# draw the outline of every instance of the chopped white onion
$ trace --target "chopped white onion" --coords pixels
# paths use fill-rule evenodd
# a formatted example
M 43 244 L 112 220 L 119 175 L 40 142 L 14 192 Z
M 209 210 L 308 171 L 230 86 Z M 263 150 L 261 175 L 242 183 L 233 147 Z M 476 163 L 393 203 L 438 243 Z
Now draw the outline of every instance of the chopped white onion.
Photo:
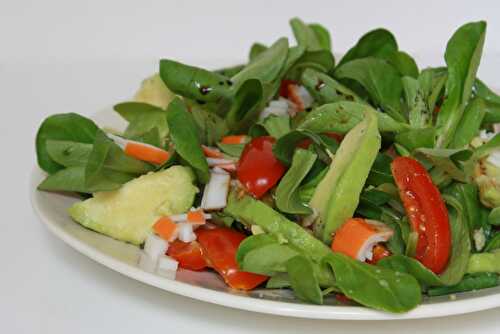
M 497 150 L 490 153 L 487 159 L 487 163 L 488 162 L 496 166 L 496 167 L 500 167 L 500 150 Z
M 150 234 L 146 239 L 144 246 L 144 252 L 154 259 L 165 254 L 167 250 L 169 245 L 167 241 L 154 234 Z
M 363 262 L 368 259 L 368 260 L 372 260 L 373 256 L 373 248 L 377 243 L 381 242 L 385 242 L 389 240 L 392 236 L 394 231 L 382 223 L 374 220 L 368 220 L 367 218 L 366 222 L 374 227 L 378 232 L 372 236 L 365 241 L 362 247 L 358 250 L 357 259 Z
M 140 253 L 138 265 L 142 270 L 153 273 L 155 270 L 158 259 L 157 257 L 152 257 L 148 254 L 143 251 L 140 252 Z
M 312 96 L 307 89 L 303 86 L 298 86 L 297 93 L 297 94 L 301 101 L 304 108 L 304 109 L 307 108 L 311 107 L 314 101 L 313 97 Z
M 275 100 L 271 101 L 267 107 L 263 109 L 259 117 L 260 121 L 266 118 L 271 115 L 282 116 L 288 115 L 289 111 L 289 103 L 287 99 L 281 98 L 279 100 Z
M 201 207 L 206 210 L 213 210 L 225 208 L 227 204 L 227 199 L 231 178 L 229 174 L 221 169 L 212 172 L 210 178 L 209 182 L 205 186 L 204 191 L 201 203 Z M 224 173 L 220 172 L 223 171 Z
M 482 140 L 487 142 L 488 141 L 492 139 L 495 135 L 495 133 L 488 132 L 485 130 L 481 130 L 479 134 L 479 136 Z
M 178 214 L 176 215 L 172 215 L 168 217 L 174 222 L 177 223 L 187 222 L 187 214 Z M 209 220 L 212 219 L 212 215 L 208 213 L 204 213 L 205 220 Z
M 176 272 L 178 268 L 178 262 L 170 257 L 165 255 L 159 258 L 157 264 L 156 273 L 161 276 L 170 279 L 175 280 L 176 274 Z
M 493 132 L 494 134 L 498 134 L 500 131 L 500 123 L 494 123 L 493 126 Z
M 196 236 L 194 232 L 193 225 L 194 224 L 188 223 L 180 223 L 179 222 L 178 227 L 179 232 L 178 239 L 184 242 L 188 243 L 196 240 Z

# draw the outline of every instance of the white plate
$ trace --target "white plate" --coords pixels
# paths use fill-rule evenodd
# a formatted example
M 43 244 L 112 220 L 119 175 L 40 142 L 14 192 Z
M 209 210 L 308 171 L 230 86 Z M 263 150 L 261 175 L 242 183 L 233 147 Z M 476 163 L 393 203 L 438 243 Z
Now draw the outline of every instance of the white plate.
M 175 280 L 170 280 L 141 270 L 137 264 L 140 248 L 110 238 L 87 229 L 72 221 L 67 213 L 67 208 L 78 199 L 67 195 L 37 191 L 36 187 L 43 179 L 45 175 L 37 166 L 32 172 L 31 185 L 31 196 L 33 208 L 44 224 L 59 238 L 79 252 L 105 266 L 139 281 L 173 293 L 200 300 L 225 306 L 251 311 L 286 316 L 320 319 L 381 320 L 427 318 L 468 313 L 500 306 L 500 287 L 459 294 L 452 300 L 446 296 L 442 297 L 426 298 L 422 305 L 407 313 L 398 315 L 381 312 L 362 307 L 341 305 L 332 298 L 327 298 L 324 306 L 305 304 L 295 299 L 289 290 L 259 290 L 246 293 L 228 289 L 215 273 L 207 272 L 194 272 L 186 270 L 179 271 Z M 125 124 L 110 108 L 96 114 L 94 118 L 99 125 L 122 129 Z

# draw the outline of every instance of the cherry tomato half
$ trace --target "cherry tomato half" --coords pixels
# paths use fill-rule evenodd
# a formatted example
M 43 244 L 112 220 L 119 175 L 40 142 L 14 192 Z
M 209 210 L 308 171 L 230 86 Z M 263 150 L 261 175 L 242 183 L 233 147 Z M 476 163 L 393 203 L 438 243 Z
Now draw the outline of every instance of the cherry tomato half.
M 267 280 L 267 276 L 260 275 L 252 273 L 240 271 L 236 259 L 236 253 L 240 244 L 247 236 L 237 231 L 227 228 L 217 227 L 212 229 L 200 228 L 196 231 L 197 239 L 201 247 L 209 265 L 221 275 L 225 281 L 231 288 L 245 290 L 250 290 Z
M 167 251 L 167 255 L 178 261 L 181 268 L 198 271 L 203 269 L 207 267 L 207 263 L 200 246 L 198 242 L 194 241 L 190 243 L 186 243 L 179 240 L 176 240 L 170 244 Z
M 245 147 L 239 161 L 237 171 L 237 177 L 246 190 L 257 198 L 261 197 L 276 184 L 286 171 L 285 166 L 273 155 L 273 145 L 276 141 L 273 137 L 267 136 L 253 138 Z
M 433 183 L 429 175 L 423 166 L 417 161 L 408 157 L 397 157 L 391 164 L 392 173 L 399 190 L 400 197 L 403 203 L 413 229 L 418 233 L 418 237 L 416 253 L 416 259 L 420 261 L 423 265 L 437 274 L 441 273 L 446 268 L 450 254 L 451 244 L 451 235 L 449 223 L 448 212 L 444 202 L 438 189 Z

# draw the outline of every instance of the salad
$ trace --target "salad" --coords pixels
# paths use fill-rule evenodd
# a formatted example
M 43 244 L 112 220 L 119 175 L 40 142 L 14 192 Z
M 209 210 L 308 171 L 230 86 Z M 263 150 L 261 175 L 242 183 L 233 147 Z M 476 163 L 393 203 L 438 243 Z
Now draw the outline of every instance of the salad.
M 247 291 L 257 288 L 292 289 L 298 299 L 320 305 L 329 293 L 340 301 L 390 312 L 405 312 L 417 307 L 426 296 L 445 295 L 493 287 L 500 283 L 500 129 L 500 97 L 476 76 L 485 39 L 486 22 L 471 22 L 458 28 L 446 45 L 443 66 L 419 69 L 411 55 L 399 49 L 395 37 L 383 28 L 368 32 L 339 59 L 335 59 L 329 32 L 320 24 L 307 24 L 295 17 L 290 22 L 297 43 L 291 47 L 287 38 L 281 38 L 271 45 L 252 44 L 247 63 L 213 71 L 166 59 L 160 60 L 158 73 L 143 82 L 133 101 L 116 104 L 113 109 L 129 123 L 124 131 L 100 127 L 91 120 L 73 113 L 52 115 L 42 122 L 35 141 L 39 167 L 49 174 L 37 189 L 44 191 L 78 193 L 83 199 L 68 209 L 70 217 L 86 228 L 141 247 L 140 266 L 144 269 L 173 279 L 178 268 L 197 271 L 212 270 L 218 273 L 230 288 Z

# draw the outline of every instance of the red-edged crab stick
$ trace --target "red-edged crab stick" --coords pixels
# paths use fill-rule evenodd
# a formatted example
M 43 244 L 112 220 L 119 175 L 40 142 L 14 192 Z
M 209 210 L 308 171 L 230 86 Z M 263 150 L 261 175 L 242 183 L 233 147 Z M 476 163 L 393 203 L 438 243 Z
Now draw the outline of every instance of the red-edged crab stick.
M 379 243 L 388 241 L 393 236 L 393 230 L 389 228 L 381 222 L 359 218 L 351 218 L 338 229 L 335 233 L 331 247 L 334 252 L 339 252 L 351 257 L 360 261 L 372 260 L 373 256 L 373 248 Z

